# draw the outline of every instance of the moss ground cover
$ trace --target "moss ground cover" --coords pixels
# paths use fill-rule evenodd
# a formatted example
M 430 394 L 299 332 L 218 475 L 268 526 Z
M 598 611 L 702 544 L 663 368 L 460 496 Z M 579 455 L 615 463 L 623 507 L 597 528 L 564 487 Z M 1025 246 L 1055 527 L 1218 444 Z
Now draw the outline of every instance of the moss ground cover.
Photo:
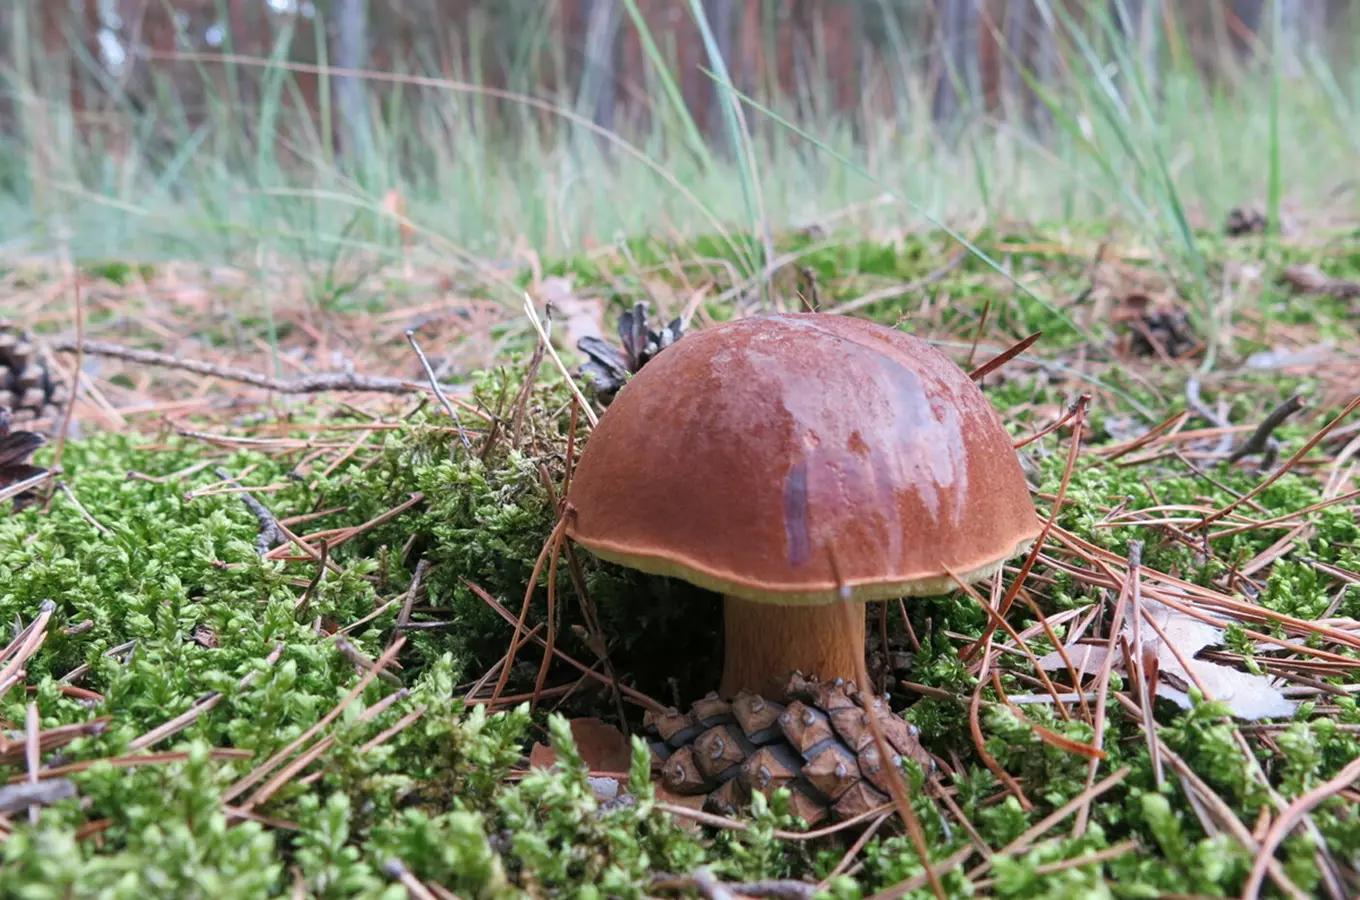
M 854 829 L 803 840 L 781 794 L 734 820 L 677 817 L 651 783 L 645 744 L 635 738 L 622 801 L 597 797 L 567 720 L 590 715 L 640 734 L 641 708 L 615 702 L 599 651 L 625 687 L 666 704 L 691 702 L 714 685 L 719 651 L 717 597 L 576 556 L 538 572 L 524 622 L 546 627 L 551 589 L 559 650 L 597 676 L 555 659 L 530 710 L 543 649 L 526 642 L 493 705 L 490 694 L 555 517 L 568 461 L 590 438 L 552 361 L 534 362 L 534 333 L 508 314 L 489 325 L 495 361 L 468 374 L 459 402 L 472 453 L 437 402 L 401 401 L 371 408 L 320 401 L 243 416 L 206 412 L 88 432 L 64 445 L 59 482 L 0 518 L 0 621 L 13 624 L 2 677 L 0 775 L 10 782 L 0 825 L 0 895 L 20 897 L 242 896 L 647 896 L 700 888 L 692 873 L 792 896 L 932 895 L 921 860 L 894 818 L 858 846 Z M 1069 472 L 1073 419 L 1022 449 L 1043 516 L 1064 493 L 1051 535 L 1007 618 L 1029 653 L 1006 631 L 992 633 L 984 671 L 960 652 L 988 631 L 989 615 L 966 593 L 911 602 L 871 638 L 870 659 L 942 768 L 929 783 L 914 765 L 903 770 L 944 888 L 951 896 L 1052 897 L 1236 896 L 1248 883 L 1270 821 L 1293 817 L 1272 848 L 1266 889 L 1318 895 L 1353 883 L 1360 830 L 1349 783 L 1331 783 L 1360 757 L 1360 720 L 1351 686 L 1359 667 L 1360 539 L 1351 472 L 1356 419 L 1341 420 L 1306 454 L 1293 458 L 1354 396 L 1353 317 L 1346 299 L 1295 297 L 1263 273 L 1318 260 L 1339 278 L 1360 270 L 1352 242 L 1286 247 L 1247 241 L 1215 247 L 1209 271 L 1240 286 L 1238 314 L 1224 331 L 1221 371 L 1206 377 L 1167 354 L 1165 321 L 1143 314 L 1176 290 L 1135 252 L 1099 261 L 1099 238 L 1029 232 L 976 238 L 1102 341 L 1094 344 L 998 276 L 928 235 L 881 243 L 788 238 L 780 302 L 841 306 L 929 337 L 961 361 L 981 362 L 1034 330 L 1044 338 L 982 382 L 1018 441 L 1049 428 L 1084 394 L 1080 446 Z M 1031 663 L 1080 629 L 1103 639 L 1135 573 L 1148 596 L 1238 618 L 1203 658 L 1274 679 L 1293 715 L 1249 721 L 1230 700 L 1150 701 L 1124 667 L 1085 674 L 1077 696 L 1066 671 L 1041 672 Z M 529 289 L 558 274 L 574 278 L 571 300 L 599 296 L 605 331 L 631 303 L 677 304 L 693 284 L 665 248 L 642 241 L 625 252 L 546 264 Z M 1270 410 L 1294 394 L 1307 406 L 1273 431 L 1274 450 L 1226 462 Z M 297 537 L 261 548 L 261 521 L 249 495 Z M 734 313 L 733 300 L 701 298 L 694 327 Z M 1277 370 L 1250 363 L 1283 347 L 1307 358 Z M 558 751 L 554 768 L 527 765 L 534 742 Z M 310 340 L 298 319 L 279 332 L 282 349 Z M 99 376 L 113 391 L 137 370 L 130 364 Z M 358 291 L 350 323 L 371 321 Z M 1069 695 L 1053 703 L 1044 676 Z

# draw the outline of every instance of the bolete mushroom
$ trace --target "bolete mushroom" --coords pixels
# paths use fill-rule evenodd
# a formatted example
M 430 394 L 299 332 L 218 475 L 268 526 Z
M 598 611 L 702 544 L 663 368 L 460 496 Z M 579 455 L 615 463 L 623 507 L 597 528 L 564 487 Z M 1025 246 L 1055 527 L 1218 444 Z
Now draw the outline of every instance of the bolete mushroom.
M 719 693 L 758 692 L 795 671 L 826 680 L 855 678 L 864 655 L 864 601 L 946 593 L 956 585 L 950 572 L 971 583 L 988 577 L 1036 539 L 1041 528 L 1016 453 L 998 414 L 969 376 L 928 342 L 860 319 L 824 314 L 769 314 L 735 320 L 689 334 L 656 356 L 621 389 L 591 434 L 570 483 L 567 535 L 599 558 L 653 574 L 679 578 L 724 595 L 724 669 Z M 839 608 L 841 583 L 859 604 L 852 629 Z

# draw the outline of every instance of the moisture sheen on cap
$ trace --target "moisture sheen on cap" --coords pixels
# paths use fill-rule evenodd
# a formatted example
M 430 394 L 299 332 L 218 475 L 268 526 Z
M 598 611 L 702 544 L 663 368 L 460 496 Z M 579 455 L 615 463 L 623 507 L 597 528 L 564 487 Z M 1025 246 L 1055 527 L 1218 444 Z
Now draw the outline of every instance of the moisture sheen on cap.
M 1035 540 L 1041 528 L 1013 444 L 994 408 L 967 374 L 925 340 L 862 320 L 827 314 L 778 314 L 745 318 L 691 333 L 653 359 L 620 390 L 589 439 L 570 483 L 568 536 L 603 559 L 752 601 L 787 604 L 829 603 L 838 596 L 837 571 L 859 601 L 948 592 L 956 585 L 950 571 L 970 582 L 988 576 Z

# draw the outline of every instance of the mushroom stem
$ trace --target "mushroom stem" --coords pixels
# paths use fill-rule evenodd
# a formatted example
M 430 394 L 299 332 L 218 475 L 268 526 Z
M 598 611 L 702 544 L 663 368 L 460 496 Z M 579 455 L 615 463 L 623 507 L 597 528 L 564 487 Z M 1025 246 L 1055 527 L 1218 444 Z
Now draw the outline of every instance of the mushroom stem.
M 856 611 L 854 628 L 847 630 L 844 614 L 837 603 L 814 605 L 784 605 L 754 602 L 728 595 L 724 599 L 725 650 L 723 676 L 719 692 L 722 697 L 731 697 L 743 690 L 767 694 L 773 685 L 796 671 L 825 680 L 841 679 L 856 680 L 865 645 L 865 615 L 863 605 Z

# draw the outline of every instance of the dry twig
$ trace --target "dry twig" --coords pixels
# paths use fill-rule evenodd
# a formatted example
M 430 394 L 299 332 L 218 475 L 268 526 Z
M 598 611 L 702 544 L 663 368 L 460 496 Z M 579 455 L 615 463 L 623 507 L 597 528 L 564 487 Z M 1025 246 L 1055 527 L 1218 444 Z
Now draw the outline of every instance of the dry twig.
M 1262 468 L 1268 468 L 1273 465 L 1279 450 L 1279 442 L 1272 437 L 1272 433 L 1291 415 L 1303 408 L 1304 404 L 1299 395 L 1292 395 L 1269 414 L 1245 443 L 1230 454 L 1226 462 L 1230 464 L 1255 453 L 1264 453 Z
M 223 366 L 198 360 L 186 359 L 163 353 L 138 349 L 108 342 L 92 340 L 57 340 L 51 345 L 54 350 L 109 357 L 140 364 L 174 369 L 245 384 L 281 394 L 298 394 L 339 391 L 405 394 L 427 390 L 427 385 L 405 379 L 365 375 L 349 372 L 319 373 L 290 379 L 269 377 L 254 371 L 230 366 Z M 458 387 L 440 386 L 443 392 L 461 393 Z
M 414 329 L 406 330 L 406 337 L 416 354 L 422 367 L 426 373 L 431 387 L 439 401 L 455 424 L 460 441 L 468 452 L 472 453 L 472 445 L 455 407 L 448 398 L 426 356 L 416 340 Z

